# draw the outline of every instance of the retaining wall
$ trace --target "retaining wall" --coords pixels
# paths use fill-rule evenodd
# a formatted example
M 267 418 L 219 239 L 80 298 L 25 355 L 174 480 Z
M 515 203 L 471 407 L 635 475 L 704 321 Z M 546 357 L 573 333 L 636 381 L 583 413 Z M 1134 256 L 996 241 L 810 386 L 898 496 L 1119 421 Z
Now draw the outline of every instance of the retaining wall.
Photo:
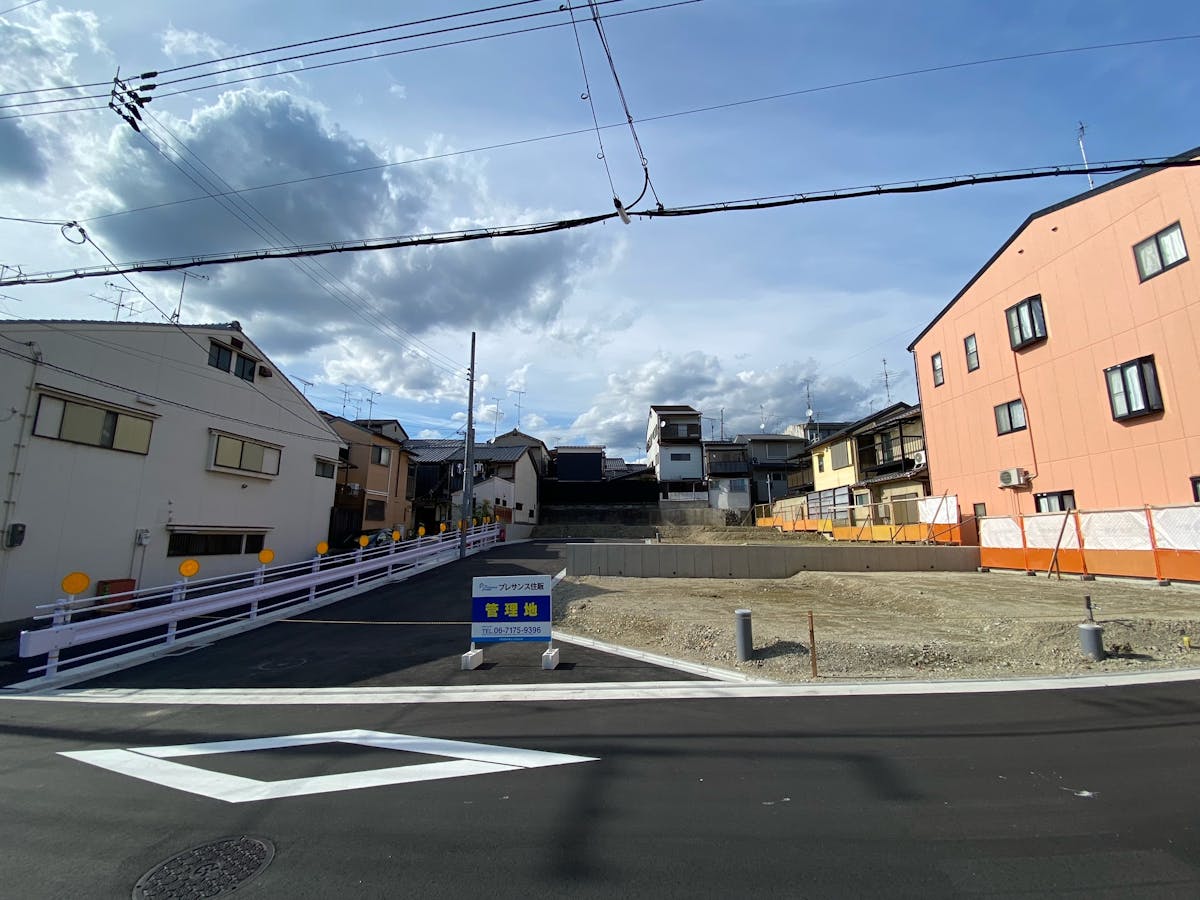
M 980 564 L 979 547 L 921 545 L 917 546 L 776 546 L 764 545 L 744 546 L 656 544 L 573 544 L 567 546 L 567 574 L 572 575 L 647 577 L 739 578 L 785 578 L 803 571 L 859 572 L 874 571 L 974 571 Z

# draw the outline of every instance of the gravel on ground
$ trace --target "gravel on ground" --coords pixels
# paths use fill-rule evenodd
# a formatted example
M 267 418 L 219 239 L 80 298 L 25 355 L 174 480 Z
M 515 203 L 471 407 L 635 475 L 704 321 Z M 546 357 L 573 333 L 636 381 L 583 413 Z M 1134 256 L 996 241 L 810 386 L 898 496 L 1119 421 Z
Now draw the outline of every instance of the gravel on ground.
M 1200 585 L 1159 586 L 1140 581 L 1034 577 L 1018 573 L 803 573 L 784 579 L 711 579 L 569 576 L 554 589 L 555 625 L 565 632 L 780 681 L 804 681 L 812 678 L 807 613 L 813 612 L 819 678 L 832 679 L 990 679 L 995 677 L 1111 673 L 1200 666 Z M 1081 652 L 1078 625 L 1085 620 L 1084 596 L 1090 596 L 1109 657 L 1096 663 Z M 734 610 L 751 609 L 754 659 L 736 662 Z

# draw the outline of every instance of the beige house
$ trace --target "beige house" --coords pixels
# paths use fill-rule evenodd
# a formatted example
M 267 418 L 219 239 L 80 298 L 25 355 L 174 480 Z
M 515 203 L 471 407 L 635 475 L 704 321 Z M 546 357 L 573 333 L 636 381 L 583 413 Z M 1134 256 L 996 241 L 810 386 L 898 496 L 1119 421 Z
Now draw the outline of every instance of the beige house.
M 0 623 L 14 623 L 59 596 L 62 577 L 78 570 L 91 578 L 87 594 L 169 583 L 178 578 L 178 565 L 189 557 L 200 562 L 200 578 L 253 570 L 261 550 L 270 549 L 279 563 L 307 559 L 326 536 L 342 439 L 237 324 L 186 326 L 124 322 L 22 321 L 0 323 L 0 438 L 6 470 L 0 526 Z
M 362 533 L 384 530 L 398 531 L 407 538 L 413 530 L 413 481 L 409 479 L 410 456 L 403 446 L 403 439 L 389 436 L 377 420 L 350 421 L 327 413 L 322 413 L 332 428 L 348 444 L 339 464 L 334 508 L 330 525 L 330 540 L 337 545 Z

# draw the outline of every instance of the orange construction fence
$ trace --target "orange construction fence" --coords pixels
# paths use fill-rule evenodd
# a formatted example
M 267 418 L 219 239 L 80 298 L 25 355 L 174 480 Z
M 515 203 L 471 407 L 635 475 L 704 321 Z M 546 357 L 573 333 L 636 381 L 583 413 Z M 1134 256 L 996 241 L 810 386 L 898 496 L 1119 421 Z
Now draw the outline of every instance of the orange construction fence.
M 981 565 L 990 568 L 1147 578 L 1162 581 L 1200 581 L 1200 505 L 1089 511 L 1078 510 L 1013 517 L 995 516 L 979 519 Z

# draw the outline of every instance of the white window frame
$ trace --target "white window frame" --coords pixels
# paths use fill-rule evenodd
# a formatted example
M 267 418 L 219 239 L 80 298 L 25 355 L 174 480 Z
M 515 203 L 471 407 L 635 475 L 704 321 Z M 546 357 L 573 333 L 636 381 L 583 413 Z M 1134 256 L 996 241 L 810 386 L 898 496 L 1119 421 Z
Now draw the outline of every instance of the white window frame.
M 87 446 L 144 456 L 148 455 L 153 432 L 154 416 L 136 414 L 116 406 L 77 396 L 48 391 L 40 391 L 33 432 L 35 436 L 82 446 Z M 69 407 L 76 407 L 78 416 L 99 412 L 103 421 L 95 440 L 86 440 L 64 435 L 64 426 L 70 412 Z M 144 442 L 130 429 L 139 430 L 145 425 Z M 111 427 L 108 419 L 112 415 Z

